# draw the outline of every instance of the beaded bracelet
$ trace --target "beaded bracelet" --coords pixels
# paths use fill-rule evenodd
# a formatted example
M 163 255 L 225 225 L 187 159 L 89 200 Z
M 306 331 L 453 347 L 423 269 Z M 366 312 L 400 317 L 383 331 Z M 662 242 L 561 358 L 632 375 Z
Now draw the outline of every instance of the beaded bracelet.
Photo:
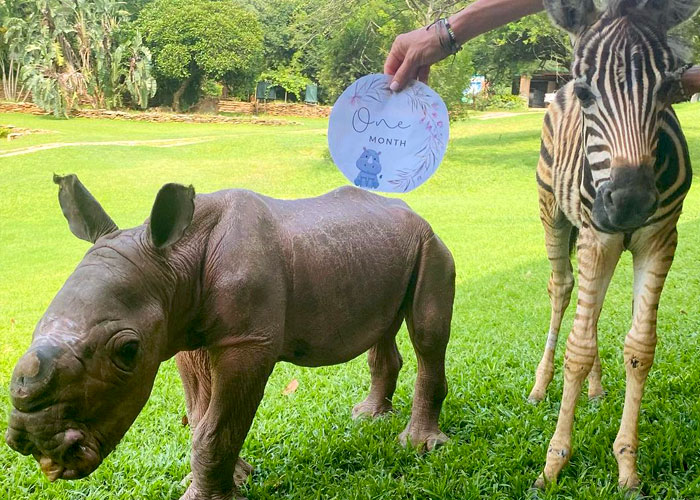
M 447 54 L 454 55 L 462 49 L 462 47 L 457 41 L 453 30 L 447 18 L 440 18 L 425 28 L 428 30 L 434 25 L 436 28 L 435 32 L 441 47 Z

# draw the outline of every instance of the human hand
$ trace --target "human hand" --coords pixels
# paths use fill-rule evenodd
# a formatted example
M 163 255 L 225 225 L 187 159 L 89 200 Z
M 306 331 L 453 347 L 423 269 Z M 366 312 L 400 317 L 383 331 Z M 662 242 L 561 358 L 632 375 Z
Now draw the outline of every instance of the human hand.
M 685 92 L 688 96 L 692 96 L 696 93 L 700 93 L 700 66 L 694 66 L 689 69 L 683 74 L 682 79 L 682 83 L 684 87 Z
M 422 28 L 397 36 L 393 44 L 384 66 L 384 73 L 394 77 L 390 87 L 392 91 L 397 92 L 401 90 L 413 79 L 417 79 L 427 84 L 431 65 L 443 59 L 449 55 L 442 47 L 435 31 L 437 26 L 433 25 L 428 29 Z

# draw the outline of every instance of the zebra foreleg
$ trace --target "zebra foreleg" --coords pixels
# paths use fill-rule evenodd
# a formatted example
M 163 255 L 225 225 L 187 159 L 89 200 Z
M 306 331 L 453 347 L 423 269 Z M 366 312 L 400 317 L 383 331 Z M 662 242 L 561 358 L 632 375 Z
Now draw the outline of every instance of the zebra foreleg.
M 576 403 L 580 394 L 583 382 L 593 366 L 597 355 L 597 323 L 607 288 L 623 248 L 623 236 L 602 234 L 584 226 L 581 232 L 578 248 L 579 262 L 579 288 L 576 315 L 572 330 L 568 337 L 565 357 L 563 394 L 556 429 L 548 449 L 546 463 L 543 473 L 534 485 L 542 488 L 548 481 L 555 481 L 563 467 L 568 463 L 571 453 L 571 439 Z
M 597 351 L 596 356 L 592 367 L 588 377 L 588 397 L 590 401 L 604 396 L 605 392 L 602 386 L 602 369 L 599 354 Z
M 665 280 L 673 259 L 677 242 L 675 221 L 651 237 L 651 243 L 643 239 L 646 231 L 642 230 L 632 243 L 631 248 L 634 253 L 634 315 L 631 329 L 625 339 L 624 354 L 624 361 L 626 372 L 626 390 L 624 408 L 620 428 L 613 447 L 619 470 L 619 486 L 626 488 L 637 488 L 640 483 L 637 472 L 638 424 L 640 407 L 646 378 L 653 363 L 657 339 L 656 330 L 658 305 Z M 637 251 L 636 245 L 644 246 Z
M 548 285 L 548 292 L 551 304 L 551 319 L 546 343 L 543 355 L 535 374 L 535 384 L 528 399 L 532 403 L 537 403 L 543 400 L 554 373 L 554 358 L 559 333 L 564 312 L 569 305 L 571 293 L 574 285 L 574 280 L 569 252 L 569 242 L 572 229 L 572 225 L 559 210 L 555 209 L 558 214 L 551 218 L 545 214 L 541 216 L 545 232 L 545 243 L 552 270 Z

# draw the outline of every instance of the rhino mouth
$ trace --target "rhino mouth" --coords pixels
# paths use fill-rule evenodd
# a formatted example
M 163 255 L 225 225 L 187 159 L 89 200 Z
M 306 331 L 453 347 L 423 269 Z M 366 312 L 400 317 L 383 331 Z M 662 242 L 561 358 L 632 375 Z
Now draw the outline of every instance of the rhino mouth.
M 101 461 L 98 454 L 93 450 L 88 447 L 83 445 L 79 452 L 81 456 L 76 456 L 65 462 L 58 461 L 46 455 L 41 455 L 35 454 L 34 457 L 39 464 L 42 472 L 52 483 L 58 479 L 71 480 L 81 479 L 89 475 L 100 465 Z
M 21 430 L 11 427 L 6 432 L 6 442 L 12 448 L 25 455 L 32 455 L 39 464 L 41 470 L 48 479 L 52 482 L 58 479 L 71 480 L 85 478 L 103 462 L 97 441 L 90 435 L 84 431 L 73 428 L 69 428 L 56 434 L 48 439 L 40 439 L 36 436 L 31 436 Z

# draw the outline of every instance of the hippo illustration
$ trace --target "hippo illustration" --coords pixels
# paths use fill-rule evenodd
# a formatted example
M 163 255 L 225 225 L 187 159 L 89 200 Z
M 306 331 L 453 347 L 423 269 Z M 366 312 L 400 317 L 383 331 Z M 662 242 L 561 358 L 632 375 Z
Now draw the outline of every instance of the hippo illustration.
M 378 176 L 382 169 L 379 158 L 380 152 L 363 147 L 363 152 L 356 162 L 356 166 L 360 171 L 355 179 L 354 184 L 359 187 L 376 189 L 379 185 Z
M 234 469 L 274 365 L 282 360 L 309 367 L 344 363 L 369 350 L 371 385 L 368 397 L 354 407 L 351 415 L 375 417 L 389 411 L 402 361 L 394 339 L 404 319 L 419 363 L 411 419 L 399 438 L 402 443 L 429 450 L 448 440 L 437 425 L 446 390 L 445 363 L 454 295 L 455 268 L 451 254 L 427 223 L 400 200 L 389 199 L 352 187 L 344 187 L 313 199 L 277 200 L 244 190 L 230 190 L 196 196 L 192 187 L 166 183 L 156 195 L 149 220 L 135 228 L 120 230 L 75 175 L 53 178 L 59 186 L 59 202 L 73 234 L 93 244 L 46 310 L 34 331 L 30 348 L 18 361 L 9 384 L 13 408 L 5 438 L 9 446 L 22 454 L 34 456 L 49 479 L 81 479 L 95 470 L 120 441 L 149 398 L 159 364 L 175 355 L 184 388 L 187 416 L 192 431 L 191 482 L 182 500 L 229 500 L 235 496 Z

